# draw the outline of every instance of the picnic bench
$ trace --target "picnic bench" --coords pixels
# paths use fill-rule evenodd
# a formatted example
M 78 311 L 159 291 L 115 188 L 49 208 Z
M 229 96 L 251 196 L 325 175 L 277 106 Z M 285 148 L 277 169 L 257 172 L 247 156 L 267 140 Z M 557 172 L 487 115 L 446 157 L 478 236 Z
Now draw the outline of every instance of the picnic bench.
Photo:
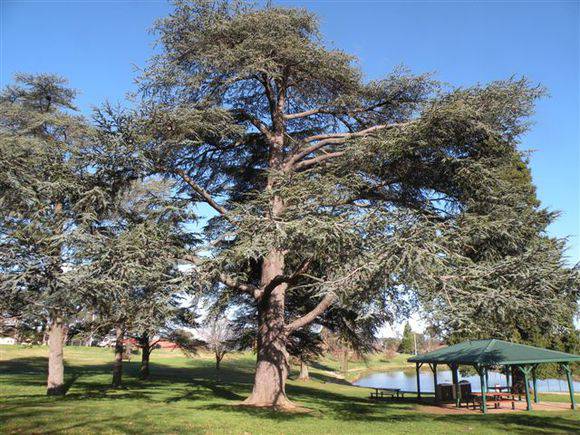
M 401 392 L 401 389 L 397 388 L 390 388 L 372 387 L 375 391 L 371 391 L 370 395 L 370 399 L 377 400 L 388 398 L 388 397 L 393 398 L 400 398 L 404 397 L 404 392 Z
M 499 409 L 502 401 L 511 401 L 512 409 L 515 409 L 515 395 L 511 392 L 493 391 L 489 391 L 485 393 L 486 401 L 488 405 L 493 405 L 494 409 Z M 465 398 L 465 401 L 468 409 L 470 403 L 473 403 L 473 409 L 475 409 L 482 406 L 482 401 L 484 393 L 478 392 L 472 392 L 469 396 Z

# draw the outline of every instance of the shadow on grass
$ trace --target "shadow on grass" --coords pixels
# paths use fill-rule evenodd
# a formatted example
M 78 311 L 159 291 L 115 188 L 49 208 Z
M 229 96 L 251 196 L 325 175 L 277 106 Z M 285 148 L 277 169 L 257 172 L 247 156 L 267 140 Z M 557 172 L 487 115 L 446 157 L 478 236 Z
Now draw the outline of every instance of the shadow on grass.
M 251 390 L 253 378 L 250 365 L 233 361 L 223 367 L 218 381 L 212 361 L 193 361 L 185 366 L 175 366 L 151 362 L 152 380 L 139 381 L 139 361 L 125 364 L 124 389 L 114 390 L 106 385 L 110 380 L 111 364 L 67 365 L 66 371 L 69 393 L 63 398 L 47 397 L 41 394 L 29 394 L 27 389 L 20 394 L 2 395 L 4 403 L 0 419 L 4 423 L 16 419 L 24 432 L 38 432 L 36 425 L 53 415 L 55 405 L 75 402 L 96 401 L 101 402 L 136 401 L 140 410 L 136 412 L 129 412 L 121 419 L 97 418 L 88 410 L 75 409 L 77 419 L 82 419 L 81 423 L 70 424 L 64 421 L 57 431 L 86 428 L 92 431 L 148 432 L 148 426 L 138 419 L 147 408 L 158 410 L 175 403 L 185 403 L 200 411 L 216 411 L 281 422 L 311 419 L 330 419 L 362 423 L 439 422 L 450 427 L 454 424 L 473 424 L 500 431 L 504 430 L 516 433 L 576 432 L 579 424 L 572 414 L 551 415 L 519 412 L 490 415 L 438 415 L 422 413 L 416 409 L 417 402 L 414 398 L 377 403 L 368 400 L 359 388 L 345 388 L 348 382 L 318 373 L 312 375 L 318 380 L 302 383 L 290 383 L 287 387 L 288 396 L 298 405 L 308 408 L 311 412 L 281 412 L 269 409 L 247 407 L 238 405 Z M 46 358 L 32 357 L 2 361 L 0 365 L 3 381 L 18 388 L 45 385 Z M 59 411 L 62 418 L 67 418 L 66 409 Z M 48 429 L 43 427 L 40 431 L 46 433 Z

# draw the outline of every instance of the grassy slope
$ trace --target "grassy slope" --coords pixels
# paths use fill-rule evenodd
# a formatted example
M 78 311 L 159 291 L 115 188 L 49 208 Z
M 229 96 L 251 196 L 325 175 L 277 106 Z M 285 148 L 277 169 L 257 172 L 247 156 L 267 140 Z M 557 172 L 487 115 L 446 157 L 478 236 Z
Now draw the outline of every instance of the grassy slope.
M 285 413 L 235 406 L 250 392 L 254 357 L 249 354 L 231 356 L 224 362 L 220 381 L 217 377 L 210 356 L 187 359 L 178 352 L 155 352 L 152 357 L 152 381 L 146 382 L 137 381 L 138 357 L 126 367 L 125 390 L 109 390 L 111 349 L 66 347 L 67 380 L 71 385 L 66 398 L 49 398 L 45 396 L 44 376 L 46 348 L 38 347 L 27 349 L 15 346 L 0 346 L 0 432 L 43 433 L 58 431 L 73 433 L 314 433 L 454 433 L 468 431 L 476 433 L 503 433 L 507 430 L 520 433 L 545 433 L 572 432 L 580 427 L 579 412 L 511 413 L 499 415 L 433 415 L 421 413 L 412 402 L 371 403 L 366 398 L 368 390 L 353 387 L 330 375 L 337 365 L 335 361 L 324 359 L 310 371 L 314 379 L 308 382 L 289 381 L 288 393 L 295 402 L 310 409 L 309 413 Z M 378 359 L 369 361 L 370 368 L 400 367 L 405 364 L 403 356 L 389 364 Z M 347 378 L 359 375 L 365 364 L 352 363 Z M 550 396 L 548 400 L 566 400 L 561 396 Z

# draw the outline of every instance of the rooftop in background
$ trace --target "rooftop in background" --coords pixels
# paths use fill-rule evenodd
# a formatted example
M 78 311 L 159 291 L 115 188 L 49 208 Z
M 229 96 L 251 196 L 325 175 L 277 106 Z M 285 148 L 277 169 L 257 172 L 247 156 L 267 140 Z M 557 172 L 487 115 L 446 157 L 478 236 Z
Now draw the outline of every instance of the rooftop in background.
M 494 339 L 467 341 L 407 359 L 409 362 L 424 363 L 458 364 L 487 366 L 494 365 L 532 364 L 580 361 L 580 356 L 552 350 Z

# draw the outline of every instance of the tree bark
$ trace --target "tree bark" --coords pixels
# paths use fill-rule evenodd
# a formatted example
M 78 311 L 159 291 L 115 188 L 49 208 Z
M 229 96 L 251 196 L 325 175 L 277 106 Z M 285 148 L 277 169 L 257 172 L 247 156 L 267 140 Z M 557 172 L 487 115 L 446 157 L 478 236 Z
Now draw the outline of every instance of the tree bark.
M 512 391 L 517 394 L 525 394 L 525 379 L 523 374 L 516 365 L 511 367 L 512 373 L 512 387 L 513 385 Z
M 268 407 L 291 408 L 295 406 L 286 398 L 285 385 L 289 370 L 288 355 L 286 348 L 286 336 L 284 310 L 286 284 L 282 284 L 273 289 L 270 294 L 265 294 L 258 304 L 257 364 L 252 394 L 243 403 L 247 405 Z M 262 286 L 265 287 L 274 277 L 283 273 L 284 265 L 284 258 L 282 253 L 278 251 L 272 251 L 264 261 L 262 269 Z
M 48 369 L 47 390 L 47 395 L 65 395 L 64 376 L 64 362 L 63 358 L 64 338 L 64 325 L 62 319 L 56 315 L 51 321 L 49 329 L 48 347 L 49 347 Z
M 150 349 L 149 340 L 145 341 L 141 345 L 142 354 L 140 372 L 141 379 L 145 380 L 149 379 L 150 375 L 150 371 L 149 364 L 151 351 Z
M 305 381 L 309 380 L 309 373 L 307 364 L 303 361 L 301 359 L 300 364 L 300 373 L 298 377 L 298 380 Z
M 113 367 L 113 372 L 112 385 L 114 388 L 118 388 L 122 386 L 123 363 L 123 355 L 124 347 L 123 343 L 124 337 L 124 330 L 121 326 L 117 326 L 116 329 L 115 354 L 115 359 Z

